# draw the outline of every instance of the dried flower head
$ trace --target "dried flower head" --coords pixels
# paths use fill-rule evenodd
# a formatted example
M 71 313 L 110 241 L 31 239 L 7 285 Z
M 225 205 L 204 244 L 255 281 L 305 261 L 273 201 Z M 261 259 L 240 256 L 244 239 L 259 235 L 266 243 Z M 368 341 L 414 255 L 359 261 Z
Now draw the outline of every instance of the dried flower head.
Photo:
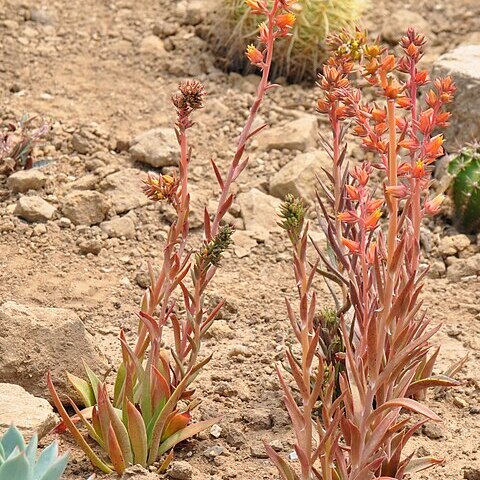
M 176 196 L 179 184 L 178 179 L 175 174 L 172 176 L 159 174 L 157 177 L 149 173 L 147 178 L 144 182 L 143 190 L 148 198 L 154 201 L 166 201 L 171 204 L 176 205 Z
M 285 199 L 280 208 L 280 216 L 282 221 L 278 223 L 282 228 L 286 230 L 292 243 L 296 243 L 302 234 L 306 211 L 305 210 L 305 206 L 302 199 L 289 194 L 285 198 Z

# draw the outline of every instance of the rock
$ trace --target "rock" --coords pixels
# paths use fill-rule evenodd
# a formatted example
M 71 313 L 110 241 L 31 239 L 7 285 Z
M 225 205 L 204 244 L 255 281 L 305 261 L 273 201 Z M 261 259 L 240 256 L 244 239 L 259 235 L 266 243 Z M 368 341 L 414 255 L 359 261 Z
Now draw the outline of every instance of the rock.
M 136 284 L 142 288 L 146 288 L 151 285 L 150 284 L 150 277 L 148 273 L 146 272 L 141 271 L 136 274 L 135 278 Z
M 24 170 L 16 172 L 9 176 L 7 180 L 7 186 L 14 192 L 26 193 L 29 190 L 38 190 L 45 186 L 47 178 L 43 172 L 37 168 L 31 168 L 33 169 Z
M 62 228 L 69 228 L 73 225 L 72 224 L 71 220 L 65 217 L 61 217 L 58 222 L 61 229 Z
M 258 135 L 258 143 L 260 148 L 267 151 L 274 149 L 280 150 L 284 149 L 305 151 L 316 146 L 317 132 L 317 117 L 313 115 L 305 115 L 283 126 L 266 129 Z
M 422 427 L 422 433 L 429 438 L 435 440 L 443 438 L 444 436 L 442 429 L 439 425 L 427 423 L 427 424 Z
M 30 222 L 45 222 L 52 219 L 56 211 L 55 207 L 38 196 L 34 195 L 35 196 L 22 196 L 17 202 L 13 214 Z
M 206 9 L 205 0 L 186 0 L 188 1 L 181 2 L 177 4 L 177 13 L 179 17 L 181 17 L 184 24 L 194 26 L 199 24 L 205 19 L 206 13 L 210 10 Z
M 13 423 L 27 439 L 36 432 L 39 438 L 45 436 L 55 426 L 57 419 L 52 407 L 48 401 L 43 398 L 39 398 L 32 395 L 19 385 L 7 383 L 0 383 L 0 435 L 10 427 Z
M 52 13 L 45 9 L 32 9 L 30 12 L 30 20 L 33 22 L 38 23 L 44 25 L 53 25 L 55 22 L 55 17 Z
M 222 433 L 222 429 L 218 424 L 215 424 L 211 427 L 210 432 L 210 436 L 211 434 L 214 438 L 218 438 L 220 437 Z
M 88 190 L 83 190 L 70 193 L 64 197 L 61 207 L 63 215 L 77 225 L 92 225 L 97 224 L 103 221 L 110 208 L 110 204 L 106 196 L 96 191 Z
M 142 191 L 142 180 L 146 177 L 146 173 L 133 168 L 128 168 L 114 173 L 107 176 L 100 185 L 101 190 L 109 196 L 112 206 L 113 211 L 118 215 L 146 205 L 151 202 Z
M 152 34 L 145 37 L 142 40 L 139 47 L 140 53 L 150 55 L 157 56 L 161 56 L 165 54 L 165 50 L 163 42 L 158 36 Z
M 89 143 L 87 139 L 78 133 L 74 133 L 72 136 L 72 146 L 75 151 L 80 154 L 87 154 L 90 150 L 91 148 Z
M 80 239 L 77 244 L 79 248 L 80 253 L 85 255 L 90 253 L 94 255 L 98 255 L 103 247 L 103 243 L 98 239 Z
M 455 142 L 455 146 L 464 144 L 471 141 L 476 138 L 480 138 L 480 124 L 477 113 L 480 109 L 480 95 L 478 95 L 480 88 L 480 44 L 476 45 L 462 45 L 451 51 L 443 55 L 434 63 L 431 78 L 442 77 L 451 75 L 457 86 L 454 102 L 450 105 L 449 109 L 452 113 L 453 120 L 444 135 L 451 143 Z
M 446 266 L 443 260 L 435 260 L 430 264 L 429 275 L 432 278 L 439 278 L 444 276 L 446 271 Z
M 158 476 L 155 472 L 150 472 L 144 468 L 139 465 L 135 465 L 126 469 L 122 476 L 121 476 L 120 480 L 158 480 Z
M 462 259 L 456 259 L 448 266 L 447 271 L 447 279 L 452 282 L 456 282 L 460 280 L 464 277 L 479 275 L 480 273 L 480 252 L 468 258 Z
M 170 466 L 167 472 L 168 476 L 172 479 L 179 480 L 193 480 L 193 468 L 188 462 L 184 461 L 173 461 Z
M 476 468 L 474 468 L 468 467 L 464 472 L 463 478 L 467 480 L 480 480 L 480 467 Z
M 327 179 L 325 174 L 322 170 L 322 168 L 329 170 L 331 161 L 327 154 L 320 150 L 299 154 L 294 160 L 288 163 L 282 168 L 271 178 L 269 190 L 271 195 L 284 200 L 287 194 L 291 194 L 297 197 L 301 197 L 309 204 L 315 203 L 316 199 L 316 190 L 318 186 L 317 176 L 325 182 Z
M 47 233 L 47 228 L 45 224 L 41 223 L 34 226 L 33 231 L 34 236 L 39 236 Z
M 269 458 L 266 452 L 265 447 L 263 443 L 257 442 L 250 446 L 250 453 L 253 458 L 265 459 Z
M 443 237 L 440 242 L 438 249 L 439 253 L 444 257 L 450 256 L 454 255 L 470 246 L 470 240 L 467 235 L 461 234 L 456 235 Z
M 278 214 L 281 204 L 280 200 L 264 193 L 255 188 L 247 192 L 239 194 L 237 198 L 237 202 L 240 206 L 241 210 L 241 214 L 245 223 L 246 230 L 252 231 L 257 238 L 267 239 L 271 232 L 279 232 L 281 229 L 278 224 Z
M 133 160 L 148 164 L 156 168 L 168 166 L 173 166 L 177 164 L 178 152 L 178 145 L 175 132 L 172 128 L 160 127 L 146 132 L 137 136 L 133 140 L 129 151 Z
M 125 237 L 126 239 L 130 239 L 134 238 L 135 234 L 135 227 L 134 223 L 131 218 L 125 217 L 119 217 L 111 219 L 113 220 L 102 222 L 99 227 L 111 238 L 118 238 Z
M 225 450 L 223 446 L 218 445 L 214 445 L 214 446 L 209 447 L 205 450 L 203 454 L 208 458 L 212 459 L 217 457 L 218 456 L 223 454 Z
M 409 27 L 414 27 L 416 31 L 421 32 L 429 37 L 431 32 L 430 23 L 419 14 L 411 10 L 405 9 L 399 9 L 388 15 L 383 24 L 381 32 L 381 36 L 387 41 L 392 44 L 396 44 L 400 41 L 401 37 L 405 35 Z
M 257 245 L 257 241 L 252 237 L 252 232 L 246 231 L 235 230 L 232 236 L 234 243 L 234 251 L 238 258 L 242 258 L 249 255 L 250 251 Z
M 94 345 L 94 340 L 91 334 L 87 332 L 84 325 L 74 311 L 61 308 L 49 308 L 28 306 L 9 301 L 0 306 L 0 382 L 19 384 L 32 394 L 50 400 L 46 382 L 47 373 L 50 372 L 62 398 L 66 400 L 65 395 L 73 393 L 71 387 L 67 385 L 65 375 L 66 371 L 81 377 L 85 376 L 81 360 L 85 360 L 94 371 L 100 376 L 108 369 L 104 356 Z
M 153 34 L 163 39 L 172 36 L 176 34 L 178 30 L 178 24 L 172 23 L 167 22 L 163 20 L 159 20 L 154 25 L 152 30 Z

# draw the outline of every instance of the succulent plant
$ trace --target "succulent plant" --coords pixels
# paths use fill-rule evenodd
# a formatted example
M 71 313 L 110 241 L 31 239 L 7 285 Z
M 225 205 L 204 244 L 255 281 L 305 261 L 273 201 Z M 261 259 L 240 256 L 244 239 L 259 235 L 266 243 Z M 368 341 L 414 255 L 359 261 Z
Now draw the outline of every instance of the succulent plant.
M 480 224 L 480 144 L 476 144 L 467 146 L 458 152 L 452 159 L 449 165 L 449 173 L 453 176 L 452 183 L 452 191 L 455 208 L 455 223 L 466 231 L 478 231 Z
M 326 58 L 325 39 L 330 32 L 350 27 L 357 20 L 367 4 L 364 0 L 301 0 L 294 7 L 296 21 L 290 36 L 276 48 L 272 72 L 274 77 L 284 76 L 291 81 L 297 81 L 305 79 L 315 79 L 322 62 Z M 219 6 L 220 12 L 216 12 L 215 16 L 217 20 L 211 30 L 215 48 L 225 60 L 225 65 L 226 70 L 246 71 L 249 63 L 244 54 L 246 43 L 255 43 L 258 31 L 257 26 L 259 17 L 249 14 L 249 8 L 244 0 L 221 0 Z M 218 22 L 218 18 L 222 18 L 222 22 Z
M 36 460 L 38 441 L 38 436 L 34 434 L 27 446 L 22 435 L 16 427 L 11 426 L 0 439 L 0 480 L 59 480 L 66 467 L 68 459 L 68 455 L 58 456 L 58 444 L 55 442 L 45 448 Z

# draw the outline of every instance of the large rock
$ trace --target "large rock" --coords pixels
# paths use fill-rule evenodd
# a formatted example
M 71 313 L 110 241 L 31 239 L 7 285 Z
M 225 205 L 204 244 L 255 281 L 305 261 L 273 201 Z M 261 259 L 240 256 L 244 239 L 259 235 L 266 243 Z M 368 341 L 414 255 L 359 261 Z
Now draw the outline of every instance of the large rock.
M 41 439 L 45 435 L 55 426 L 57 419 L 52 407 L 48 401 L 43 398 L 39 398 L 32 395 L 19 385 L 6 383 L 0 383 L 0 434 L 7 430 L 12 423 L 17 427 L 27 440 L 36 432 Z
M 146 205 L 151 202 L 142 191 L 142 180 L 146 178 L 146 173 L 133 168 L 129 168 L 111 174 L 106 177 L 99 187 L 110 197 L 112 208 L 116 214 L 121 214 Z
M 171 128 L 160 127 L 146 132 L 137 136 L 133 140 L 129 151 L 133 160 L 148 164 L 156 168 L 176 165 L 179 153 L 179 149 L 175 131 Z
M 315 202 L 317 187 L 321 193 L 318 183 L 317 176 L 325 182 L 327 180 L 326 175 L 322 169 L 331 170 L 331 160 L 325 152 L 316 149 L 316 151 L 304 153 L 298 156 L 279 170 L 271 179 L 269 188 L 270 194 L 283 200 L 287 194 L 291 194 L 297 197 L 303 198 L 306 202 L 311 204 Z
M 114 237 L 119 238 L 124 237 L 128 239 L 132 239 L 135 235 L 135 227 L 134 223 L 131 218 L 127 217 L 118 217 L 108 221 L 102 222 L 99 227 L 110 237 Z
M 316 146 L 317 132 L 317 117 L 313 115 L 305 115 L 297 119 L 282 126 L 266 129 L 259 134 L 258 139 L 259 148 L 269 151 L 273 149 L 281 150 L 284 149 L 305 151 Z
M 0 382 L 19 384 L 34 395 L 49 399 L 46 381 L 50 371 L 62 397 L 67 393 L 71 395 L 73 390 L 67 385 L 65 372 L 68 371 L 78 376 L 85 377 L 81 360 L 85 360 L 93 370 L 101 376 L 107 369 L 106 361 L 102 353 L 95 347 L 92 335 L 87 332 L 84 325 L 75 312 L 67 309 L 26 306 L 10 301 L 0 306 Z
M 32 168 L 34 169 L 22 170 L 14 173 L 8 177 L 7 182 L 7 186 L 14 192 L 26 193 L 29 190 L 38 190 L 45 186 L 47 178 L 43 172 L 36 168 Z
M 13 214 L 30 222 L 45 222 L 52 219 L 56 211 L 55 207 L 40 197 L 35 195 L 31 196 L 23 196 L 17 201 Z
M 75 225 L 92 225 L 97 224 L 103 221 L 110 208 L 110 204 L 106 196 L 96 191 L 88 190 L 82 191 L 75 191 L 65 196 L 62 202 L 62 212 L 65 217 L 70 219 Z
M 237 198 L 237 202 L 240 206 L 241 210 L 241 214 L 244 220 L 246 230 L 251 231 L 256 238 L 261 239 L 266 239 L 271 232 L 282 231 L 278 224 L 279 219 L 278 215 L 280 210 L 281 201 L 274 197 L 266 194 L 255 188 L 247 192 L 239 194 Z
M 413 27 L 418 32 L 425 34 L 429 38 L 431 31 L 430 24 L 426 19 L 416 12 L 406 9 L 398 9 L 386 17 L 382 27 L 381 34 L 383 38 L 390 43 L 396 44 L 400 41 L 401 37 L 405 35 L 409 27 Z
M 461 280 L 462 278 L 480 275 L 480 252 L 468 258 L 456 259 L 453 258 L 453 263 L 447 267 L 447 278 L 449 281 L 456 282 Z
M 452 113 L 452 120 L 445 135 L 452 145 L 462 145 L 467 142 L 480 138 L 480 122 L 478 116 L 480 109 L 480 45 L 462 45 L 443 55 L 435 62 L 433 67 L 432 78 L 441 77 L 451 75 L 457 86 L 454 102 L 449 106 Z

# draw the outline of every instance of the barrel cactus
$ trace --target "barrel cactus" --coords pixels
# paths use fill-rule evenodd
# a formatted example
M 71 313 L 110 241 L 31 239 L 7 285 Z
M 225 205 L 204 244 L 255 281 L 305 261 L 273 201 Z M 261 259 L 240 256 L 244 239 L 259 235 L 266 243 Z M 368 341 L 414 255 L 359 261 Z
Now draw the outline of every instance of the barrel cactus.
M 466 231 L 478 231 L 480 227 L 480 144 L 474 144 L 466 147 L 459 151 L 452 159 L 449 165 L 449 173 L 453 176 L 452 183 L 452 191 L 455 208 L 455 223 Z
M 293 8 L 296 18 L 291 37 L 281 42 L 277 46 L 272 71 L 274 77 L 283 76 L 292 81 L 299 81 L 305 79 L 315 79 L 326 53 L 325 46 L 325 38 L 331 32 L 350 27 L 359 17 L 367 2 L 363 0 L 299 0 Z M 219 52 L 225 59 L 225 66 L 228 70 L 241 71 L 247 70 L 248 66 L 244 53 L 246 44 L 255 43 L 258 33 L 257 24 L 259 20 L 255 15 L 249 15 L 249 8 L 244 0 L 218 0 L 220 12 L 215 15 L 216 21 L 213 26 L 212 33 Z M 222 22 L 218 22 L 218 18 L 222 18 Z
M 64 472 L 68 460 L 67 455 L 58 456 L 58 446 L 56 441 L 43 450 L 37 460 L 36 456 L 38 443 L 38 439 L 36 433 L 31 439 L 27 446 L 22 435 L 17 428 L 12 426 L 3 435 L 0 440 L 0 480 L 59 480 Z

